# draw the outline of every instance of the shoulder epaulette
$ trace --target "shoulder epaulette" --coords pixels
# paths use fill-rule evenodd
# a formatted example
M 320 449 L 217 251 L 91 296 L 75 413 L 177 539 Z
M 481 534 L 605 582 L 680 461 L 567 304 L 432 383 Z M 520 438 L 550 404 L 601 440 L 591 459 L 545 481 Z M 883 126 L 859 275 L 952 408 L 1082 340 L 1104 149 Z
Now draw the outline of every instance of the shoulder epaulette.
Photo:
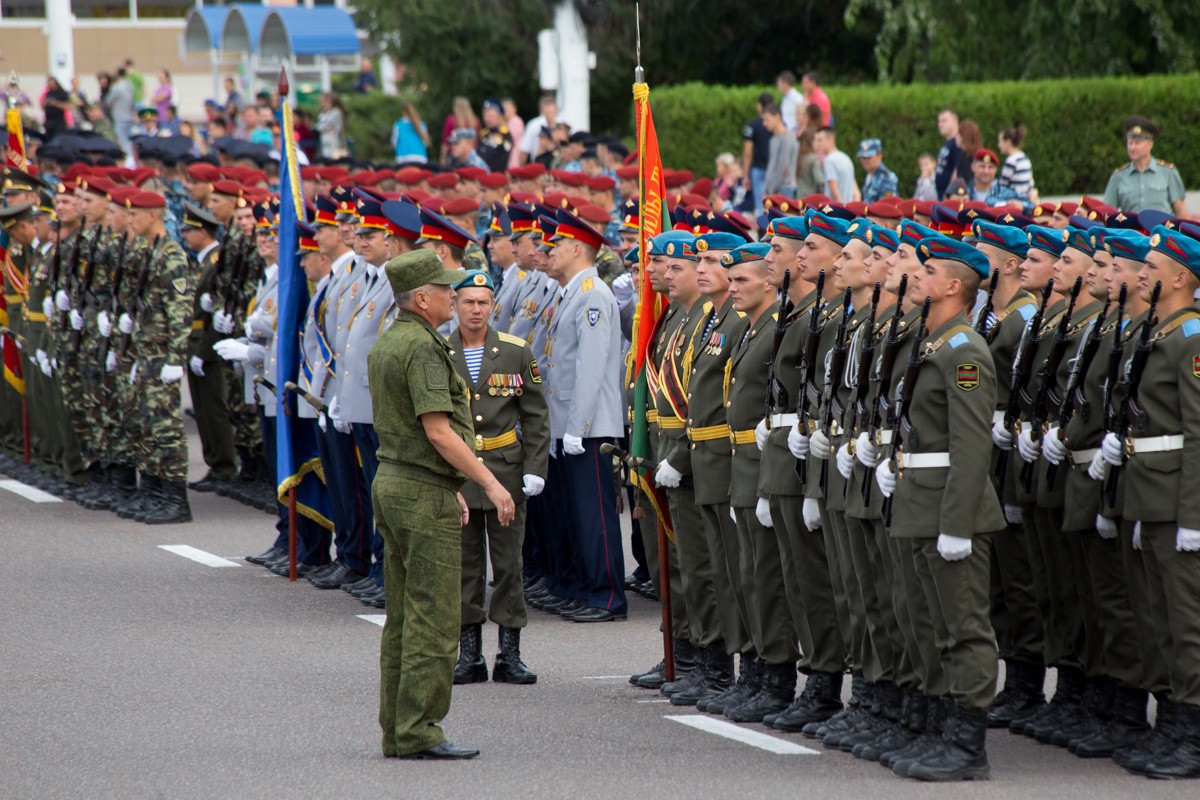
M 518 279 L 524 279 L 528 273 L 524 270 L 519 269 L 517 275 Z
M 1132 167 L 1132 162 L 1128 162 L 1114 170 L 1113 175 L 1121 172 Z
M 590 277 L 581 283 L 580 292 L 586 292 L 591 291 L 594 287 L 594 279 Z
M 713 309 L 713 303 L 710 301 L 705 301 L 705 302 L 702 308 L 704 313 L 710 313 Z
M 1156 164 L 1170 169 L 1174 169 L 1176 167 L 1173 163 L 1160 159 L 1156 159 Z
M 505 332 L 497 332 L 499 339 L 504 342 L 522 348 L 526 346 L 526 339 L 509 334 Z
M 739 318 L 744 318 L 748 315 L 744 312 L 735 310 L 735 312 Z

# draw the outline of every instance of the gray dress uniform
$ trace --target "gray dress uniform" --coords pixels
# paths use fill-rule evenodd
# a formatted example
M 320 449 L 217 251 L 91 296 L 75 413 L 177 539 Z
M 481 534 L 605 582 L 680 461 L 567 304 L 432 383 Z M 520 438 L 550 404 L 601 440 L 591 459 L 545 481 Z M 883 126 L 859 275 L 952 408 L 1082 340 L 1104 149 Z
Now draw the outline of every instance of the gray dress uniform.
M 342 420 L 354 424 L 371 424 L 373 420 L 371 401 L 367 378 L 367 356 L 380 333 L 380 321 L 392 303 L 392 290 L 380 266 L 373 279 L 370 270 L 364 273 L 357 301 L 353 309 L 345 318 L 345 329 L 340 340 L 339 377 L 339 409 Z
M 508 332 L 512 324 L 518 298 L 523 291 L 530 276 L 526 270 L 520 269 L 518 265 L 514 264 L 504 270 L 501 286 L 495 296 L 495 304 L 491 317 L 490 326 L 500 332 Z
M 263 406 L 264 414 L 268 417 L 275 417 L 276 399 L 274 393 L 254 382 L 254 376 L 260 376 L 276 387 L 277 364 L 274 344 L 277 309 L 278 265 L 274 264 L 267 267 L 254 299 L 254 312 L 260 315 L 252 331 L 254 335 L 246 341 L 250 345 L 248 361 L 243 364 L 244 399 L 247 404 Z

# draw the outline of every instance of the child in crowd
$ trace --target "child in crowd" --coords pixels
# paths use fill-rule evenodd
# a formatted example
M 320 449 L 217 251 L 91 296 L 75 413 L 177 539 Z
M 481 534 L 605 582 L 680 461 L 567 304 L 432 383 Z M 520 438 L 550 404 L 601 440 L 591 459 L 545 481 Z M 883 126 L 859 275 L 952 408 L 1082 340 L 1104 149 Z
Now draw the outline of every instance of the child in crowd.
M 935 183 L 936 161 L 930 152 L 921 152 L 918 157 L 919 176 L 917 180 L 913 199 L 920 200 L 938 200 Z

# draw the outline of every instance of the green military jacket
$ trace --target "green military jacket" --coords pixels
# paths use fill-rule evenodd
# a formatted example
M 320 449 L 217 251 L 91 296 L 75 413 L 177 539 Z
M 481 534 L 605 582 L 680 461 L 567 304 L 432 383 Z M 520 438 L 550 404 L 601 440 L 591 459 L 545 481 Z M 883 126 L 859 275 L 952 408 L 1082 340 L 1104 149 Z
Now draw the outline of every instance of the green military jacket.
M 1012 384 L 1012 367 L 1023 338 L 1027 322 L 1037 311 L 1037 300 L 1027 291 L 1019 289 L 1007 305 L 995 315 L 994 327 L 995 333 L 989 347 L 997 378 L 997 393 L 993 423 L 998 419 L 997 414 L 1002 414 L 1006 407 Z M 1002 489 L 1002 501 L 1007 504 L 1014 504 L 1018 502 L 1015 486 L 1019 470 L 1019 458 L 1010 453 Z M 992 462 L 992 473 L 994 477 L 1000 457 L 1000 448 L 994 448 Z
M 466 477 L 442 457 L 426 436 L 420 416 L 429 413 L 446 413 L 453 432 L 473 449 L 475 440 L 470 413 L 470 393 L 455 366 L 450 345 L 426 320 L 411 312 L 400 309 L 393 324 L 379 336 L 368 357 L 368 379 L 374 417 L 374 428 L 379 440 L 378 454 L 380 474 L 412 481 L 431 484 L 458 492 Z
M 849 433 L 853 428 L 854 400 L 857 378 L 855 374 L 854 351 L 851 345 L 861 327 L 867 323 L 870 312 L 869 306 L 854 310 L 848 321 L 845 344 L 847 349 L 845 362 L 839 374 L 833 375 L 829 374 L 837 328 L 840 324 L 840 315 L 828 325 L 831 333 L 830 349 L 823 356 L 825 377 L 820 420 L 824 419 L 825 408 L 832 403 L 832 427 L 830 438 L 833 451 L 823 465 L 820 460 L 813 460 L 809 467 L 818 472 L 818 491 L 821 470 L 825 472 L 826 486 L 825 503 L 829 510 L 845 512 L 846 506 L 846 494 L 847 482 L 837 468 L 836 454 L 841 445 L 848 441 Z M 835 392 L 837 402 L 833 403 Z
M 663 327 L 662 359 L 659 365 L 659 388 L 655 395 L 655 406 L 659 420 L 657 461 L 667 461 L 690 482 L 691 472 L 691 459 L 684 428 L 687 415 L 687 394 L 692 363 L 695 357 L 694 340 L 704 326 L 712 305 L 701 296 L 687 312 L 676 316 L 671 320 L 672 328 Z
M 148 380 L 157 380 L 162 366 L 167 365 L 186 367 L 194 306 L 195 283 L 186 255 L 180 246 L 166 237 L 160 240 L 152 253 L 140 297 L 136 297 L 138 275 L 126 281 L 129 293 L 125 307 L 135 323 L 130 337 L 134 359 L 138 361 L 139 375 Z M 141 240 L 139 250 L 143 259 L 150 244 Z
M 729 372 L 726 418 L 730 430 L 731 452 L 729 495 L 730 505 L 736 508 L 755 507 L 760 496 L 758 489 L 762 456 L 754 439 L 754 430 L 763 417 L 767 391 L 767 371 L 766 362 L 770 359 L 774 333 L 778 318 L 779 303 L 774 303 L 752 324 L 745 324 L 733 340 Z
M 523 498 L 523 475 L 530 474 L 545 478 L 547 473 L 550 433 L 549 413 L 537 364 L 526 341 L 488 327 L 478 381 L 472 381 L 461 343 L 461 331 L 456 329 L 449 338 L 450 350 L 458 375 L 464 382 L 471 397 L 470 410 L 472 416 L 477 456 L 500 481 L 514 498 Z M 469 508 L 490 510 L 495 507 L 478 484 L 468 481 L 461 490 Z
M 786 321 L 787 327 L 774 364 L 776 377 L 786 394 L 786 404 L 780 403 L 778 398 L 771 414 L 791 413 L 796 411 L 801 390 L 801 365 L 811 314 L 817 299 L 815 292 L 811 292 L 798 302 Z M 772 495 L 799 496 L 804 493 L 796 471 L 796 460 L 788 448 L 787 439 L 792 426 L 785 425 L 771 428 L 761 454 L 762 458 L 759 474 L 758 497 L 768 497 Z
M 1066 300 L 1051 300 L 1048 305 L 1042 321 L 1039 345 L 1033 356 L 1034 362 L 1033 371 L 1027 390 L 1031 396 L 1035 392 L 1041 379 L 1039 376 L 1053 345 L 1055 328 L 1068 307 Z M 1011 470 L 1009 476 L 1012 480 L 1012 495 L 1006 494 L 1006 500 L 1013 496 L 1019 504 L 1032 504 L 1037 502 L 1038 490 L 1036 483 L 1031 484 L 1030 491 L 1026 491 L 1021 483 L 1017 478 L 1024 463 L 1019 454 L 1015 441 L 1009 457 Z M 1022 408 L 1020 419 L 1023 431 L 1029 424 L 1029 408 Z M 1015 363 L 1014 369 L 1019 368 L 1019 364 Z
M 54 243 L 39 242 L 28 267 L 28 285 L 26 299 L 21 313 L 25 329 L 25 337 L 31 348 L 45 350 L 49 357 L 53 357 L 55 351 L 50 325 L 52 321 L 46 317 L 43 307 L 43 300 L 48 296 L 52 297 L 50 281 L 55 251 Z M 34 358 L 36 353 L 29 353 L 28 358 Z
M 721 307 L 710 311 L 703 326 L 697 329 L 690 344 L 695 354 L 688 387 L 687 400 L 688 414 L 685 431 L 690 446 L 690 466 L 697 505 L 729 503 L 731 474 L 731 447 L 727 417 L 729 367 L 734 343 L 749 324 L 744 315 L 734 310 L 732 298 L 727 297 Z
M 816 372 L 813 378 L 815 385 L 822 388 L 821 397 L 811 400 L 809 413 L 809 431 L 815 430 L 822 417 L 822 412 L 829 395 L 826 382 L 826 369 L 828 365 L 828 357 L 833 347 L 837 330 L 842 316 L 844 295 L 839 295 L 825 303 L 820 316 L 820 326 L 819 343 L 816 350 L 815 361 Z M 809 457 L 805 470 L 806 480 L 803 493 L 806 498 L 823 500 L 821 485 L 822 464 L 821 460 Z M 828 463 L 826 467 L 828 484 L 833 485 L 835 479 L 841 482 L 835 463 Z M 799 466 L 793 457 L 793 468 L 798 470 Z M 829 462 L 835 462 L 835 455 L 831 453 Z M 805 389 L 807 383 L 799 388 L 802 393 Z M 786 448 L 786 436 L 783 442 Z
M 201 297 L 207 293 L 213 298 L 214 309 L 219 308 L 218 285 L 219 272 L 221 261 L 221 247 L 217 246 L 211 249 L 194 268 L 195 284 L 192 322 L 188 343 L 188 357 L 198 357 L 205 362 L 212 362 L 220 360 L 213 349 L 213 345 L 225 337 L 213 328 L 212 321 L 213 313 L 204 311 L 201 305 Z
M 901 455 L 946 453 L 952 467 L 896 468 L 897 483 L 892 503 L 891 535 L 904 538 L 935 537 L 941 533 L 966 538 L 1003 529 L 1006 521 L 988 476 L 992 443 L 990 431 L 997 382 L 986 342 L 960 314 L 928 335 L 913 391 L 909 417 L 911 427 Z M 904 366 L 899 364 L 897 370 L 903 381 Z
M 1116 381 L 1110 392 L 1110 406 L 1104 413 L 1115 412 L 1124 398 L 1126 386 L 1121 383 L 1125 378 L 1125 365 L 1132 353 L 1136 341 L 1147 318 L 1147 310 L 1135 317 L 1131 317 L 1124 327 L 1123 339 L 1125 343 L 1121 363 L 1118 364 Z M 1107 518 L 1119 520 L 1123 518 L 1124 506 L 1125 479 L 1116 481 L 1114 501 L 1110 503 L 1106 490 L 1101 497 L 1101 514 Z M 1105 353 L 1105 367 L 1111 354 Z
M 1162 320 L 1154 332 L 1153 343 L 1140 384 L 1138 396 L 1146 415 L 1146 427 L 1131 434 L 1136 439 L 1183 434 L 1182 448 L 1138 454 L 1135 447 L 1122 477 L 1126 518 L 1143 522 L 1174 522 L 1180 527 L 1200 529 L 1200 492 L 1195 490 L 1200 483 L 1200 332 L 1200 305 L 1192 304 Z M 1124 353 L 1131 361 L 1136 344 L 1136 339 Z M 1122 371 L 1127 377 L 1129 360 Z

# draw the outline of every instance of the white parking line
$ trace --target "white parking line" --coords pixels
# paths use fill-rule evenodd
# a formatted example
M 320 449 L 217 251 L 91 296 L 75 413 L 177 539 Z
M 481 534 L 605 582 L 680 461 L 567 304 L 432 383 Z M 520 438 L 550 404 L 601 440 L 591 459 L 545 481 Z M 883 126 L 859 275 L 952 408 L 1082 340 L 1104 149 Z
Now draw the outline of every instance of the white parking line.
M 159 548 L 211 567 L 240 567 L 239 563 L 223 558 L 187 545 L 159 545 Z
M 356 617 L 374 624 L 383 627 L 386 621 L 386 614 L 358 614 Z
M 19 481 L 11 479 L 0 480 L 0 487 L 21 496 L 30 501 L 36 503 L 59 503 L 63 501 L 59 498 L 34 487 L 30 486 Z
M 692 715 L 666 715 L 664 718 L 713 734 L 781 755 L 820 755 L 818 751 L 772 736 L 740 727 L 732 723 L 706 716 Z
M 628 679 L 629 675 L 604 675 L 600 676 L 584 676 L 582 680 L 615 680 L 619 679 L 624 680 Z
M 639 704 L 669 703 L 671 698 L 654 698 L 652 699 L 643 699 L 634 701 Z

